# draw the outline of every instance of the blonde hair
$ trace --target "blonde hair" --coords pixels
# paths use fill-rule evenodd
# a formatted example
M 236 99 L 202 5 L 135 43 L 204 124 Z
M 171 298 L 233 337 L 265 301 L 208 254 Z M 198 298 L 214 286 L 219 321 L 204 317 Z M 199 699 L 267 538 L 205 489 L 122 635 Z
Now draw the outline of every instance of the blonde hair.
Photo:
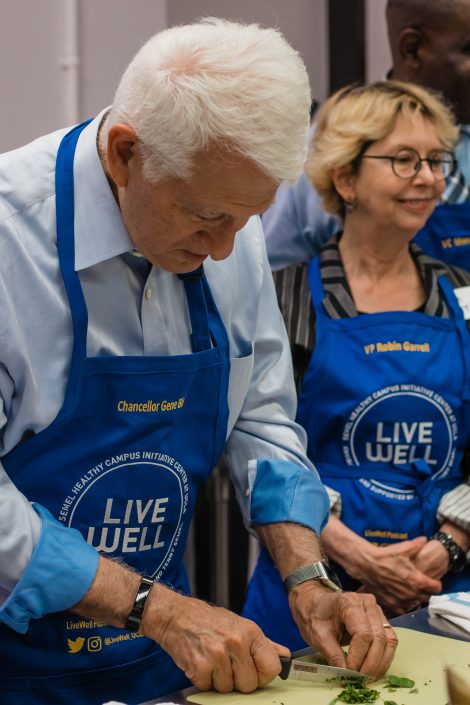
M 292 48 L 279 30 L 215 18 L 207 18 L 193 24 L 169 28 L 152 37 L 141 49 L 128 66 L 117 89 L 112 108 L 104 126 L 101 144 L 105 145 L 109 126 L 123 121 L 136 131 L 144 163 L 144 176 L 154 183 L 164 177 L 185 178 L 190 177 L 195 156 L 216 142 L 250 159 L 276 181 L 295 181 L 302 172 L 307 153 L 311 96 L 307 71 L 299 53 Z
M 359 168 L 359 158 L 372 143 L 388 136 L 393 131 L 398 115 L 412 116 L 417 111 L 433 125 L 444 149 L 453 151 L 458 134 L 451 110 L 438 95 L 418 85 L 395 80 L 377 82 L 367 85 L 352 85 L 341 89 L 329 98 L 318 112 L 311 150 L 306 165 L 307 175 L 318 192 L 327 211 L 344 216 L 344 204 L 334 186 L 331 176 L 331 169 L 350 165 L 353 172 Z

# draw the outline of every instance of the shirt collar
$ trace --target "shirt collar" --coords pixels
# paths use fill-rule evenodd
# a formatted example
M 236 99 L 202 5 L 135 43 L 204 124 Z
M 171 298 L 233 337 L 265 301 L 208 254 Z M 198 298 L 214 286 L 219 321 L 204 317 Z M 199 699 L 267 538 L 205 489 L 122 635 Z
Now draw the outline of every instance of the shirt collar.
M 75 210 L 74 222 L 75 230 L 75 270 L 79 271 L 93 265 L 132 250 L 133 245 L 117 204 L 108 182 L 99 158 L 96 145 L 97 131 L 106 109 L 84 128 L 79 137 L 76 149 L 74 163 L 74 188 Z
M 351 317 L 357 315 L 355 304 L 346 276 L 339 249 L 339 243 L 341 232 L 332 236 L 323 246 L 320 252 L 320 266 L 325 298 L 323 302 L 324 306 L 331 318 Z M 428 315 L 449 318 L 447 306 L 440 292 L 438 281 L 438 276 L 446 271 L 441 263 L 431 258 L 420 249 L 415 243 L 411 241 L 410 246 L 411 254 L 420 272 L 427 294 L 427 298 L 423 312 Z

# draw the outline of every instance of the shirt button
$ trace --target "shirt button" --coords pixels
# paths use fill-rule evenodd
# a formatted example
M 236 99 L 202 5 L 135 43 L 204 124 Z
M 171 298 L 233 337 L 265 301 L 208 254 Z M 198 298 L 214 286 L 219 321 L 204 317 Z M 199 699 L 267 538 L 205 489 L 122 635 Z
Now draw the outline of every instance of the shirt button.
M 151 299 L 152 295 L 152 291 L 150 287 L 147 287 L 145 290 L 145 298 L 148 302 Z

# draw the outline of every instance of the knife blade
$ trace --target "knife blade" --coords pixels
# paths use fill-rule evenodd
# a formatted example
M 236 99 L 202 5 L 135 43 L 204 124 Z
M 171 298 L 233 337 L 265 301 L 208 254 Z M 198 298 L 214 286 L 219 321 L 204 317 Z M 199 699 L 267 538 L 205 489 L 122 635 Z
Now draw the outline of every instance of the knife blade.
M 364 682 L 372 680 L 371 677 L 356 671 L 350 669 L 324 665 L 317 662 L 320 656 L 317 652 L 312 654 L 305 654 L 298 658 L 295 654 L 291 657 L 280 657 L 282 669 L 279 675 L 281 679 L 291 679 L 307 681 L 319 684 L 324 684 L 330 681 L 334 682 L 349 681 L 359 681 Z

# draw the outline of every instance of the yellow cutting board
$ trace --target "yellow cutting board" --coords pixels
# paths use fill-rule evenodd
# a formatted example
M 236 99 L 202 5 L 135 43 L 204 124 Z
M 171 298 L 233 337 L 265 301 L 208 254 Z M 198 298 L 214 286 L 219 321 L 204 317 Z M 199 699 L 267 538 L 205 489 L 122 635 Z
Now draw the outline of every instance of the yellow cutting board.
M 446 705 L 448 698 L 445 681 L 445 666 L 452 666 L 470 683 L 470 643 L 396 627 L 399 643 L 395 658 L 389 670 L 390 674 L 409 677 L 414 680 L 418 692 L 412 692 L 407 688 L 401 688 L 391 692 L 385 687 L 386 677 L 369 686 L 380 691 L 380 696 L 376 703 L 382 705 L 385 700 L 395 701 L 399 705 Z M 193 694 L 187 700 L 202 705 L 329 705 L 341 691 L 340 687 L 328 684 L 320 686 L 312 684 L 277 678 L 264 688 L 247 695 L 236 692 L 221 694 L 213 691 Z

